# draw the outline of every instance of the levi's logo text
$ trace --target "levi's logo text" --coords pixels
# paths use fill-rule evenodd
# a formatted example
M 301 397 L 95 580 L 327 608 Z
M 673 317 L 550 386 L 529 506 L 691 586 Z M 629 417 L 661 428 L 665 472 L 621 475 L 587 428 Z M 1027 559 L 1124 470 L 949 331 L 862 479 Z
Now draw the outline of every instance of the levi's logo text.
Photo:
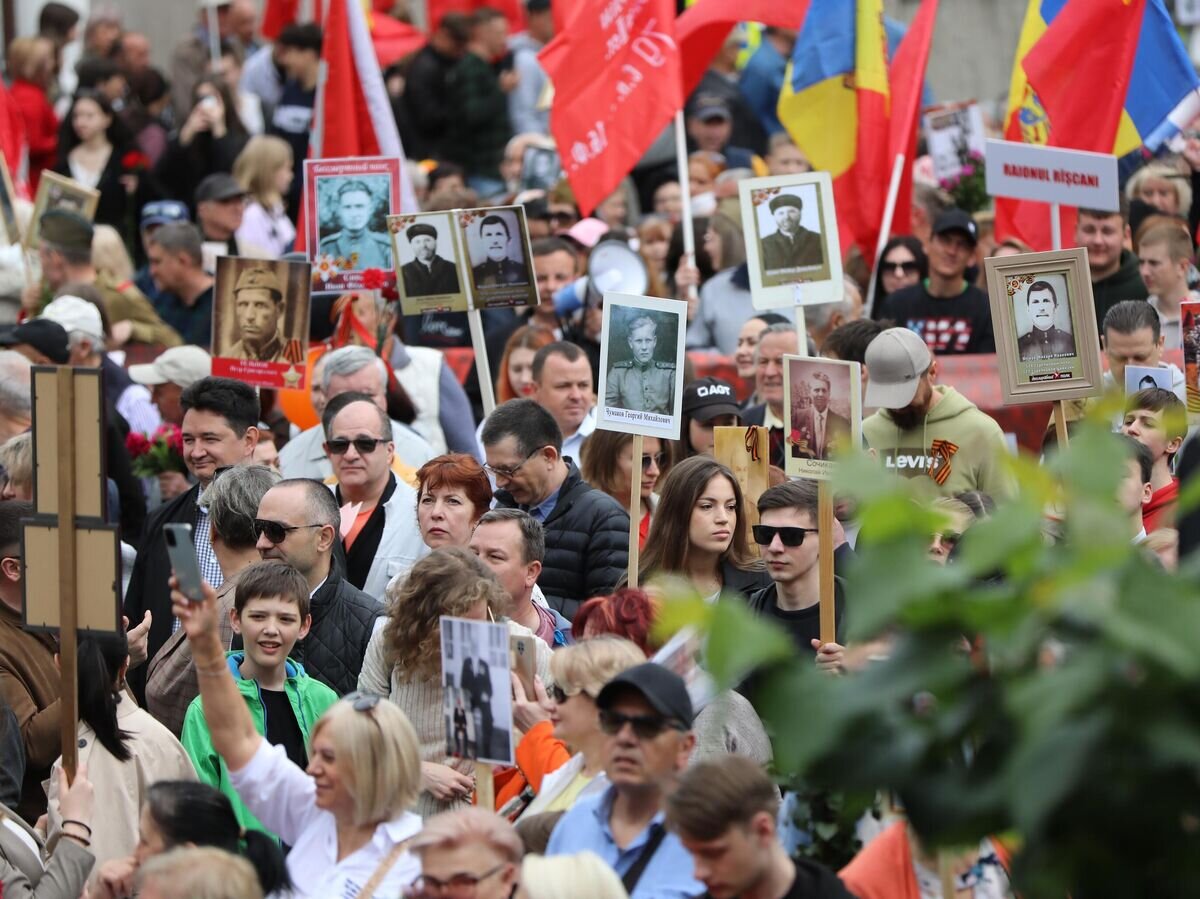
M 928 451 L 918 448 L 899 448 L 883 450 L 883 458 L 885 467 L 905 477 L 912 478 L 927 476 L 940 485 L 944 484 L 951 474 L 953 457 L 958 451 L 958 446 L 946 440 L 935 440 Z

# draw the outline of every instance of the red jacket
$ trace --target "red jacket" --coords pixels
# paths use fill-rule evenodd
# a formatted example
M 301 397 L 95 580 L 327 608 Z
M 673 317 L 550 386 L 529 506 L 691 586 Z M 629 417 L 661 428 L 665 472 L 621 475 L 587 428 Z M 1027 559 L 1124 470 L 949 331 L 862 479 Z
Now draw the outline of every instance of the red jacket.
M 20 113 L 25 126 L 25 135 L 28 146 L 29 160 L 29 180 L 31 195 L 36 191 L 41 171 L 54 165 L 57 157 L 59 121 L 44 90 L 32 82 L 14 79 L 10 89 L 10 94 Z
M 1177 479 L 1173 479 L 1170 483 L 1159 490 L 1153 492 L 1150 501 L 1144 505 L 1142 511 L 1144 528 L 1148 534 L 1159 528 L 1169 528 L 1174 526 L 1174 511 L 1178 495 L 1179 484 Z

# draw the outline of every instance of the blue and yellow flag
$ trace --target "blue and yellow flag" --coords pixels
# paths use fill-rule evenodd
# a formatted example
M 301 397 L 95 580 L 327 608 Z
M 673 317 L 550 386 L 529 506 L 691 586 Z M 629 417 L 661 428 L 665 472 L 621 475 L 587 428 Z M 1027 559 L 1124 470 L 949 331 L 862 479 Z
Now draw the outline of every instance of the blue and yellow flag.
M 815 169 L 831 172 L 843 249 L 855 243 L 870 257 L 881 220 L 888 183 L 887 154 L 890 104 L 886 37 L 881 0 L 813 0 L 796 42 L 777 107 L 780 121 Z

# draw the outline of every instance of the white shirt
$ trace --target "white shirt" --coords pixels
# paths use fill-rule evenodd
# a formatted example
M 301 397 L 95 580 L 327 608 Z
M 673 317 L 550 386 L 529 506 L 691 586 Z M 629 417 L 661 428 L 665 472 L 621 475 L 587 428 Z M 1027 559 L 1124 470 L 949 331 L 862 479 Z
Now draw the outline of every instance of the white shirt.
M 410 852 L 403 853 L 391 868 L 372 897 L 360 896 L 360 892 L 395 845 L 415 836 L 421 830 L 421 818 L 407 811 L 391 821 L 378 825 L 369 843 L 338 862 L 336 822 L 332 813 L 316 808 L 313 779 L 289 760 L 283 746 L 273 746 L 263 740 L 252 759 L 240 770 L 230 772 L 231 783 L 246 806 L 264 826 L 293 848 L 287 858 L 287 869 L 293 884 L 292 899 L 340 899 L 345 896 L 366 899 L 394 899 L 421 874 L 419 860 Z

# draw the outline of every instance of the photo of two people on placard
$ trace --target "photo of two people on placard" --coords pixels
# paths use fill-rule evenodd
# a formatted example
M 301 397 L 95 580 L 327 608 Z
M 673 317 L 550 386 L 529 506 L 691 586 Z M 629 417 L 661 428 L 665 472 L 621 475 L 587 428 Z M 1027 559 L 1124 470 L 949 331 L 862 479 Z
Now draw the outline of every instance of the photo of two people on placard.
M 511 763 L 511 684 L 508 661 L 508 636 L 506 626 L 470 620 L 445 618 L 442 624 L 444 711 L 448 756 L 501 763 Z

